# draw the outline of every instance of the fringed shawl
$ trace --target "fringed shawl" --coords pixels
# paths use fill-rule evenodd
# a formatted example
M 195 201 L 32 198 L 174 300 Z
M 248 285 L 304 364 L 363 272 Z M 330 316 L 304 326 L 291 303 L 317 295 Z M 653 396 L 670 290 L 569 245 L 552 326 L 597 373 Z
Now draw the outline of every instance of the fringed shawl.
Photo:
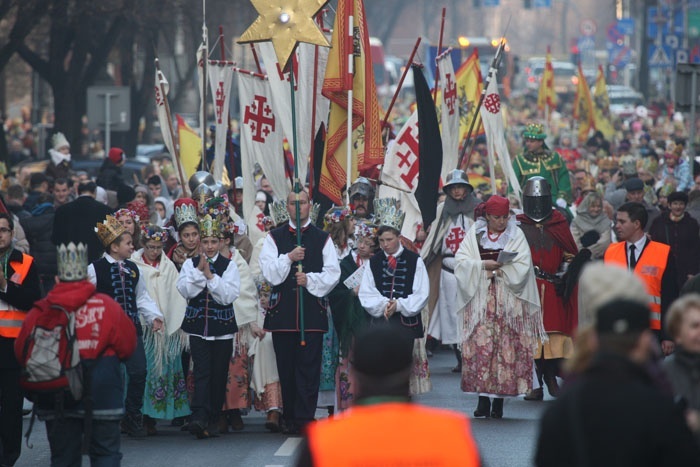
M 514 261 L 501 267 L 503 275 L 495 277 L 497 315 L 502 315 L 508 324 L 520 333 L 545 341 L 547 337 L 542 320 L 542 312 L 531 257 L 530 248 L 523 233 L 514 223 L 510 222 L 505 233 L 509 236 L 504 250 L 518 253 Z M 456 255 L 455 274 L 458 280 L 458 304 L 465 314 L 464 319 L 457 322 L 464 327 L 459 334 L 466 337 L 472 334 L 477 324 L 481 322 L 485 315 L 489 290 L 490 280 L 482 266 L 476 232 L 479 224 L 474 224 L 467 233 Z

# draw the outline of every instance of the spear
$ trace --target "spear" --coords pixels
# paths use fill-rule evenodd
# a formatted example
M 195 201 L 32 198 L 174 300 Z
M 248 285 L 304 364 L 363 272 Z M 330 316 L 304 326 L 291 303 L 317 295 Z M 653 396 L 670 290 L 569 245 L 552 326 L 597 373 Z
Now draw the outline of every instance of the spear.
M 477 117 L 480 115 L 480 109 L 485 98 L 489 83 L 498 68 L 502 56 L 502 52 L 506 42 L 506 34 L 508 30 L 512 16 L 510 16 L 504 34 L 500 39 L 499 44 L 493 59 L 487 76 L 474 114 L 463 146 L 459 156 L 456 169 L 459 169 L 466 153 L 467 147 L 470 146 L 470 140 L 473 132 Z M 465 168 L 468 166 L 474 146 L 472 145 L 466 161 Z

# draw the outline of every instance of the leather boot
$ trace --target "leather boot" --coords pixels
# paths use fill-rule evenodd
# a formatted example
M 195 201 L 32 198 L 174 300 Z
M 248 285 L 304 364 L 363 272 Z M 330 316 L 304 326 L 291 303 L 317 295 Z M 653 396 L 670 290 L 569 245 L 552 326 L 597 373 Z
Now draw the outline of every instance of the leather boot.
M 504 399 L 502 398 L 494 398 L 493 401 L 491 408 L 491 417 L 497 419 L 501 419 L 503 416 L 503 407 Z
M 560 388 L 557 381 L 557 376 L 559 372 L 559 363 L 560 359 L 545 360 L 544 373 L 544 381 L 551 396 L 557 398 L 560 392 Z
M 543 389 L 541 386 L 540 388 L 532 389 L 524 396 L 524 400 L 529 401 L 542 401 L 543 399 Z
M 457 344 L 453 344 L 453 349 L 457 360 L 457 364 L 451 371 L 454 373 L 461 373 L 462 369 L 462 356 L 461 351 L 458 346 Z
M 473 415 L 477 418 L 481 417 L 488 418 L 490 414 L 491 408 L 491 403 L 489 397 L 483 396 L 479 396 L 478 400 L 478 404 L 476 409 Z

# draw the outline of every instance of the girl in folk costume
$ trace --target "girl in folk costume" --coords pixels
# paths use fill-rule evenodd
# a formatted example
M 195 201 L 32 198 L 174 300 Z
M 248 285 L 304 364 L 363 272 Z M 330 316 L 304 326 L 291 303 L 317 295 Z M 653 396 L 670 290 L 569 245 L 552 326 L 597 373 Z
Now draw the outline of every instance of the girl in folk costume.
M 339 344 L 333 317 L 334 309 L 329 308 L 329 327 L 323 338 L 321 377 L 318 402 L 318 407 L 327 407 L 330 415 L 334 412 L 336 404 L 336 374 L 339 362 L 338 357 Z M 328 232 L 336 250 L 339 261 L 349 255 L 351 250 L 348 244 L 348 240 L 355 227 L 351 211 L 343 207 L 333 207 L 324 215 L 324 230 Z
M 493 195 L 483 206 L 483 214 L 468 231 L 453 261 L 459 290 L 457 307 L 462 310 L 460 324 L 462 340 L 462 371 L 461 390 L 479 394 L 479 402 L 473 416 L 499 418 L 503 416 L 503 397 L 525 394 L 531 388 L 533 350 L 538 338 L 547 339 L 542 323 L 542 313 L 528 244 L 524 235 L 510 216 L 508 199 Z M 501 251 L 516 255 L 511 259 L 498 262 Z M 492 405 L 490 397 L 494 397 Z
M 225 197 L 212 199 L 205 204 L 203 214 L 209 214 L 217 217 L 221 220 L 220 254 L 235 263 L 238 268 L 240 277 L 240 294 L 233 304 L 236 319 L 239 329 L 234 339 L 234 344 L 228 367 L 228 374 L 224 404 L 224 414 L 219 420 L 219 430 L 226 433 L 229 427 L 235 431 L 240 431 L 245 427 L 241 416 L 241 409 L 249 409 L 251 404 L 249 391 L 250 379 L 250 359 L 248 353 L 248 348 L 254 338 L 263 335 L 262 330 L 257 323 L 258 311 L 257 289 L 245 259 L 233 244 L 234 235 L 241 229 L 241 224 L 231 221 L 228 216 L 229 210 L 229 203 Z
M 200 221 L 201 243 L 201 254 L 185 261 L 177 281 L 177 289 L 188 301 L 181 329 L 189 335 L 190 351 L 194 367 L 194 392 L 191 403 L 192 413 L 189 430 L 200 439 L 215 435 L 218 430 L 218 421 L 224 402 L 229 361 L 233 351 L 233 338 L 238 330 L 233 305 L 239 294 L 241 282 L 237 264 L 219 253 L 221 231 L 219 220 L 207 214 Z
M 132 237 L 132 242 L 135 250 L 141 248 L 141 230 L 140 226 L 141 218 L 139 214 L 134 209 L 128 208 L 124 208 L 117 210 L 113 215 Z
M 354 339 L 369 323 L 369 316 L 362 307 L 358 297 L 359 285 L 352 285 L 356 278 L 362 278 L 363 268 L 367 267 L 369 260 L 376 252 L 378 248 L 376 233 L 376 227 L 366 224 L 359 224 L 355 230 L 355 239 L 357 247 L 340 262 L 341 274 L 339 283 L 328 296 L 332 311 L 333 321 L 338 337 L 341 360 L 338 366 L 336 388 L 337 407 L 341 410 L 347 409 L 354 402 L 356 385 L 350 369 Z M 355 276 L 346 283 L 351 276 Z
M 174 204 L 174 215 L 179 241 L 170 248 L 167 255 L 180 271 L 185 260 L 186 260 L 199 254 L 200 249 L 199 222 L 197 212 L 197 204 L 192 198 L 180 198 Z
M 445 202 L 439 205 L 436 217 L 430 227 L 428 236 L 420 255 L 426 264 L 431 280 L 431 291 L 428 306 L 429 321 L 428 334 L 443 344 L 452 345 L 457 359 L 457 366 L 453 368 L 453 372 L 461 372 L 462 357 L 458 345 L 461 341 L 457 325 L 459 310 L 456 306 L 457 298 L 457 285 L 453 266 L 447 265 L 454 262 L 454 257 L 466 232 L 474 222 L 474 209 L 479 202 L 465 172 L 456 168 L 447 174 L 443 190 L 446 195 Z
M 167 232 L 155 225 L 141 228 L 141 237 L 145 246 L 132 255 L 131 260 L 138 265 L 150 296 L 154 299 L 164 316 L 164 332 L 152 332 L 149 327 L 144 329 L 144 345 L 146 354 L 148 374 L 143 407 L 144 423 L 149 435 L 156 434 L 155 419 L 172 419 L 189 415 L 190 411 L 184 371 L 183 372 L 181 355 L 187 344 L 187 338 L 180 328 L 185 314 L 186 301 L 172 286 L 178 280 L 178 271 L 174 264 L 162 251 L 168 236 Z
M 274 348 L 271 333 L 262 330 L 262 337 L 258 334 L 248 348 L 248 354 L 252 359 L 251 386 L 255 395 L 255 409 L 267 412 L 267 418 L 265 426 L 269 431 L 278 432 L 280 428 L 280 415 L 283 407 L 281 389 Z M 255 244 L 250 263 L 250 271 L 258 291 L 258 311 L 257 326 L 262 329 L 264 322 L 264 311 L 269 301 L 272 286 L 265 280 L 259 265 L 259 255 L 266 236 L 262 236 Z M 271 229 L 282 224 L 288 220 L 288 214 L 286 208 L 280 203 L 274 203 L 270 210 L 271 216 L 262 218 L 260 222 L 267 234 Z
M 428 301 L 429 289 L 429 281 L 425 265 L 418 254 L 404 247 L 400 240 L 400 233 L 405 216 L 397 207 L 398 201 L 390 198 L 374 199 L 374 209 L 378 227 L 377 233 L 381 250 L 370 258 L 368 267 L 364 271 L 358 294 L 361 303 L 374 322 L 388 321 L 403 330 L 408 338 L 414 339 L 414 351 L 410 385 L 411 395 L 430 391 L 430 384 L 427 360 L 421 357 L 425 355 L 424 342 L 424 328 L 421 313 Z

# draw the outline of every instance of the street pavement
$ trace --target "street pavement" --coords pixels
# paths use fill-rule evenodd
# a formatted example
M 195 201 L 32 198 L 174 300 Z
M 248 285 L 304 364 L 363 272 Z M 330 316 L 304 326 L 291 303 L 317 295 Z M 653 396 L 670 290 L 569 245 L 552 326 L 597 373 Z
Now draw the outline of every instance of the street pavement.
M 123 466 L 129 467 L 154 466 L 179 467 L 206 466 L 277 467 L 294 465 L 296 449 L 301 441 L 301 437 L 292 437 L 267 432 L 264 427 L 265 415 L 254 411 L 244 418 L 245 431 L 226 434 L 214 439 L 199 440 L 164 421 L 158 424 L 159 435 L 143 440 L 134 440 L 124 436 L 122 440 Z M 450 372 L 455 363 L 453 351 L 437 351 L 430 361 L 430 367 L 433 390 L 416 398 L 417 402 L 425 405 L 455 410 L 468 416 L 485 465 L 489 467 L 523 467 L 532 465 L 539 420 L 542 412 L 549 404 L 547 395 L 545 402 L 527 402 L 521 398 L 505 400 L 504 419 L 471 419 L 477 400 L 476 396 L 462 393 L 459 387 L 459 375 Z M 50 466 L 50 456 L 44 423 L 36 422 L 30 440 L 31 450 L 25 445 L 16 467 Z M 319 410 L 317 414 L 318 419 L 327 416 L 326 412 Z M 25 417 L 25 432 L 30 420 Z M 84 458 L 84 465 L 89 465 L 89 460 Z

